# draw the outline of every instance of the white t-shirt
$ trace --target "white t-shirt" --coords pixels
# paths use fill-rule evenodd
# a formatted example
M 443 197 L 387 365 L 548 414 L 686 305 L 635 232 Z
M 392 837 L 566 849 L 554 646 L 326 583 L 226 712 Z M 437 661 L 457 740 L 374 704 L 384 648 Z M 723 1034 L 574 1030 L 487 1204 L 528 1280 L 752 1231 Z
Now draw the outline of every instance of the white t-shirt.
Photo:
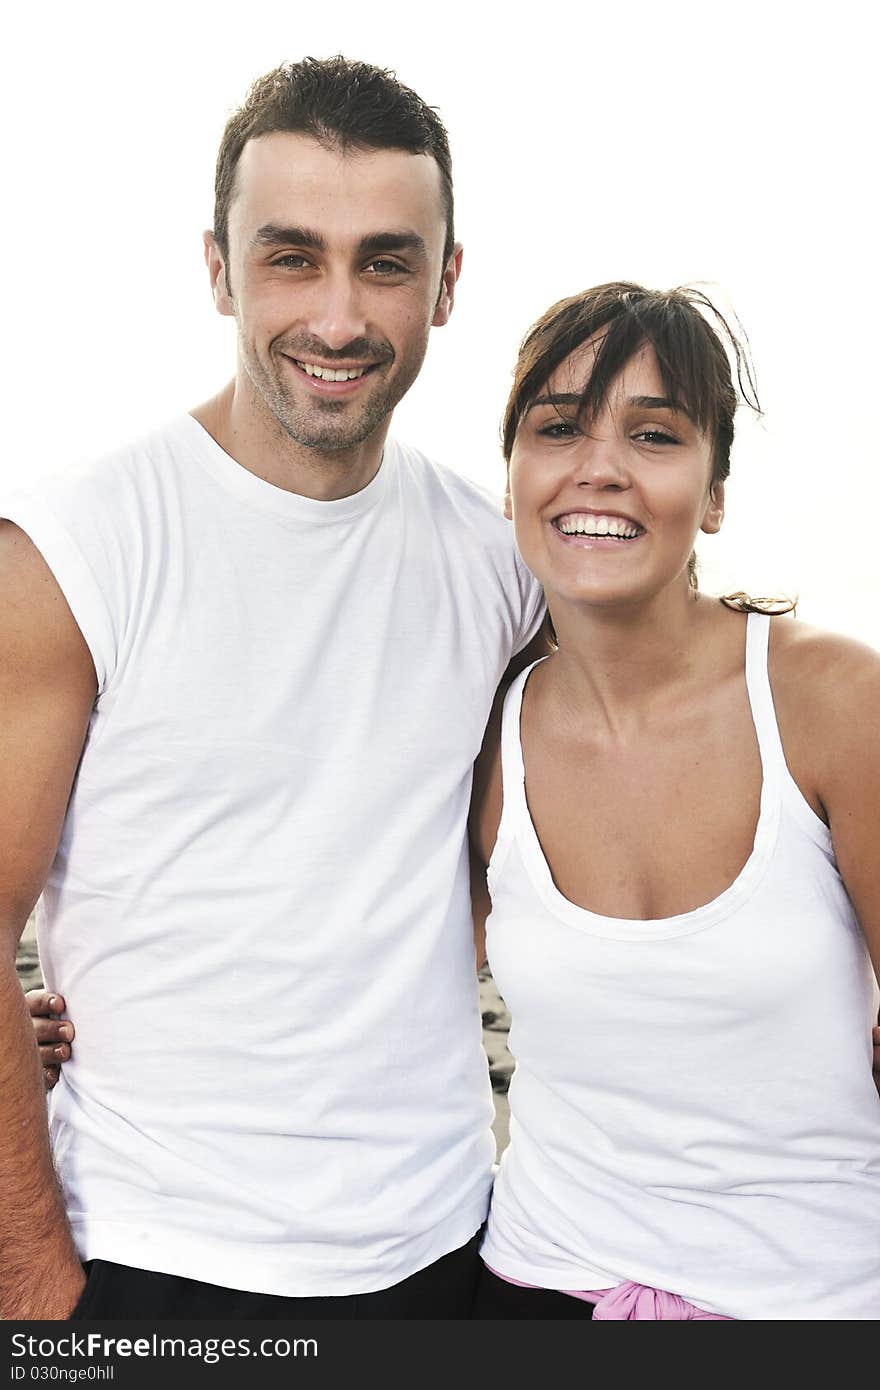
M 389 1287 L 469 1239 L 485 1216 L 493 1162 L 492 1103 L 481 1038 L 470 924 L 465 826 L 472 769 L 498 679 L 541 620 L 540 589 L 516 556 L 511 529 L 487 493 L 409 448 L 389 442 L 377 477 L 351 498 L 322 503 L 280 490 L 242 469 L 187 415 L 133 447 L 1 507 L 41 549 L 94 656 L 99 692 L 59 849 L 39 908 L 38 934 L 46 984 L 65 993 L 77 1025 L 77 1045 L 50 1103 L 54 1149 L 79 1254 L 278 1296 L 341 1295 Z

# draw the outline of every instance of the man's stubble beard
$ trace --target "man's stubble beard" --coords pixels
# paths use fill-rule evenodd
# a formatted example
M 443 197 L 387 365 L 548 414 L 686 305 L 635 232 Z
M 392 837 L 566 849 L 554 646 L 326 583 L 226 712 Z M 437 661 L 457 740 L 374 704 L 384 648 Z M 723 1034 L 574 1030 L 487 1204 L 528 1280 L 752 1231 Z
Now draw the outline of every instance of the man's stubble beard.
M 311 399 L 305 407 L 297 401 L 295 392 L 283 379 L 284 367 L 270 347 L 273 371 L 267 371 L 260 360 L 250 352 L 240 336 L 240 356 L 257 400 L 262 402 L 284 435 L 301 447 L 334 456 L 356 449 L 367 440 L 383 425 L 414 382 L 421 368 L 427 348 L 427 332 L 420 351 L 399 363 L 397 373 L 361 404 L 341 399 Z
M 270 393 L 261 392 L 268 408 L 283 432 L 296 444 L 320 452 L 334 455 L 355 449 L 363 443 L 380 427 L 397 403 L 388 390 L 369 399 L 356 411 L 352 411 L 350 402 L 330 399 L 325 401 L 316 400 L 304 409 L 297 405 L 292 393 L 286 392 L 277 388 Z

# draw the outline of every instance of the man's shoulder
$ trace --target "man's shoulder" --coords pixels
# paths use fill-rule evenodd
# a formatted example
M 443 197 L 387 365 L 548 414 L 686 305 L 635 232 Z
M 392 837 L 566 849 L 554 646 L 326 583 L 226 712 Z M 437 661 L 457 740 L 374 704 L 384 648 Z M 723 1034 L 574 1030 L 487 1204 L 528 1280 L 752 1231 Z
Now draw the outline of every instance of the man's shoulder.
M 442 463 L 435 462 L 413 446 L 397 443 L 396 470 L 400 483 L 401 504 L 407 525 L 422 526 L 427 543 L 419 549 L 424 556 L 436 559 L 439 551 L 445 558 L 447 575 L 454 575 L 461 591 L 485 613 L 489 608 L 485 599 L 493 593 L 500 597 L 500 608 L 512 624 L 513 645 L 509 651 L 517 651 L 533 634 L 544 608 L 542 589 L 523 563 L 516 546 L 512 523 L 505 517 L 502 498 Z
M 151 429 L 125 443 L 89 456 L 80 455 L 64 467 L 47 471 L 34 480 L 25 480 L 6 490 L 0 502 L 21 507 L 46 507 L 57 513 L 93 506 L 111 506 L 148 486 L 151 478 L 168 472 L 175 459 L 181 460 L 191 446 L 185 421 L 189 418 L 181 416 Z
M 77 461 L 65 475 L 71 478 L 105 480 L 129 476 L 136 478 L 143 475 L 143 469 L 162 468 L 175 461 L 181 462 L 197 450 L 200 428 L 191 416 L 182 414 L 134 435 L 128 440 L 94 456 Z
M 394 439 L 393 445 L 398 452 L 398 468 L 404 487 L 409 486 L 432 504 L 446 509 L 467 526 L 490 527 L 506 542 L 512 545 L 512 527 L 504 517 L 502 496 L 479 484 L 446 464 L 433 459 L 411 444 Z

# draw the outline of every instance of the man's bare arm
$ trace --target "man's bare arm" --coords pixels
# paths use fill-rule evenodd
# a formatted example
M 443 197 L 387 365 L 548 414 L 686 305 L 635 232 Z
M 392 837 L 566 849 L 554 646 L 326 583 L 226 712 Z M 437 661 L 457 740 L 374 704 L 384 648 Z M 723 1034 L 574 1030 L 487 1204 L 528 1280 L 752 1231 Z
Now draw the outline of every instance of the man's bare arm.
M 9 522 L 0 522 L 0 1319 L 67 1318 L 78 1298 L 84 1281 L 52 1165 L 46 1124 L 44 1091 L 29 1015 L 15 971 L 15 953 L 24 925 L 43 886 L 56 849 L 96 693 L 95 672 L 86 644 L 48 567 L 27 537 Z

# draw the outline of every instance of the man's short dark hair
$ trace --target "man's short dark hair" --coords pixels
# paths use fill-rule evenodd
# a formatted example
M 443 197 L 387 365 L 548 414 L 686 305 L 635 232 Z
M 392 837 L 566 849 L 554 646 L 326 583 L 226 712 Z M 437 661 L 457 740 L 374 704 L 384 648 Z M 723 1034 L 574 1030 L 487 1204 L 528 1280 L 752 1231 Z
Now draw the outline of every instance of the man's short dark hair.
M 446 228 L 444 267 L 452 253 L 454 244 L 452 171 L 448 137 L 438 114 L 413 91 L 398 81 L 394 72 L 338 55 L 327 59 L 306 58 L 279 66 L 255 81 L 242 105 L 227 122 L 218 154 L 215 182 L 214 238 L 228 264 L 228 215 L 235 188 L 236 169 L 245 144 L 253 138 L 279 132 L 302 133 L 338 150 L 393 149 L 432 156 L 439 167 Z

